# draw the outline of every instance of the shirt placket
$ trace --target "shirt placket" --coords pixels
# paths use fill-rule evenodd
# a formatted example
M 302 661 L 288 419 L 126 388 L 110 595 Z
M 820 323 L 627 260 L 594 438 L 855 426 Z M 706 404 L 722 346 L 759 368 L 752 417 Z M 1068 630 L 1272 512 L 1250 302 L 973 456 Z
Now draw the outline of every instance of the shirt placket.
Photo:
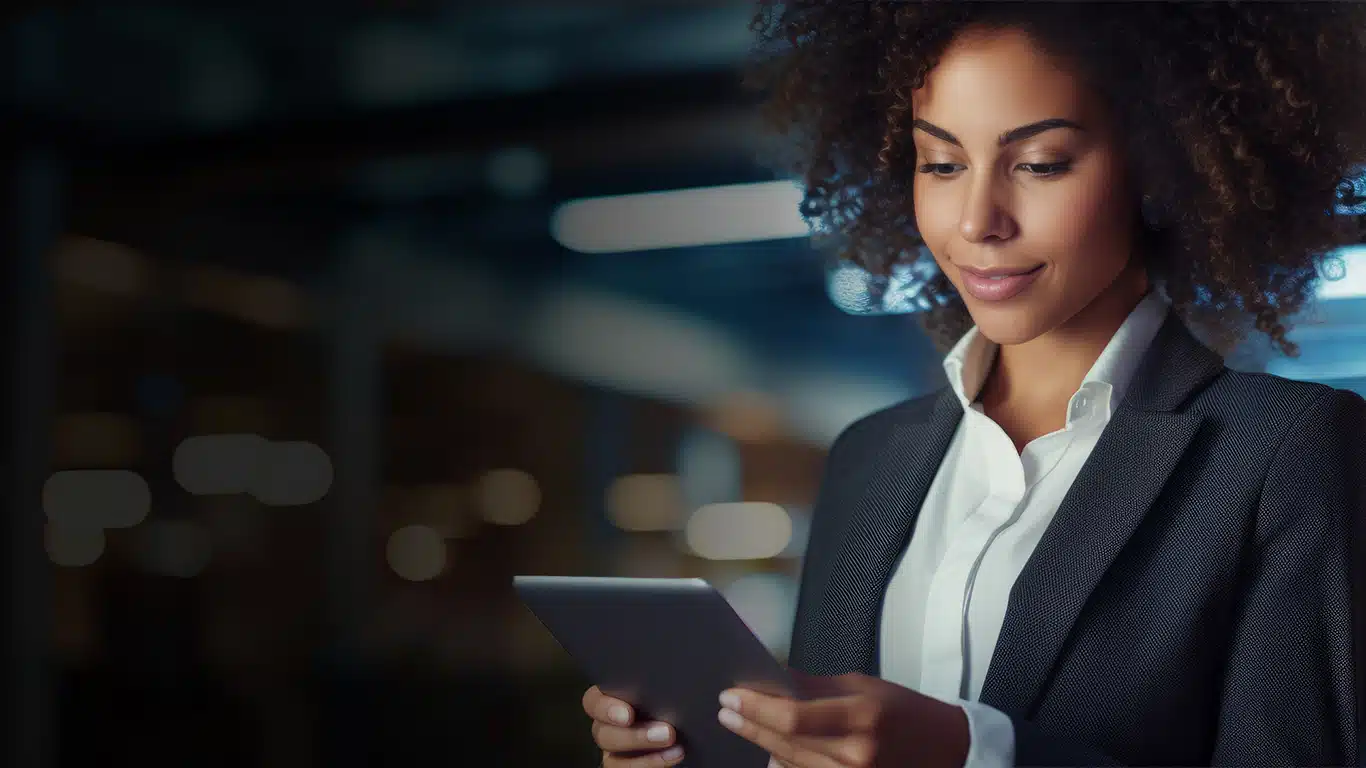
M 977 561 L 996 529 L 1007 522 L 1023 498 L 1023 468 L 1011 442 L 1004 432 L 984 415 L 974 412 L 966 415 L 975 421 L 970 426 L 972 438 L 966 456 L 982 458 L 985 475 L 981 480 L 989 485 L 990 493 L 951 530 L 945 554 L 930 582 L 926 605 L 921 664 L 922 689 L 942 695 L 958 697 L 965 664 L 964 654 L 966 602 Z

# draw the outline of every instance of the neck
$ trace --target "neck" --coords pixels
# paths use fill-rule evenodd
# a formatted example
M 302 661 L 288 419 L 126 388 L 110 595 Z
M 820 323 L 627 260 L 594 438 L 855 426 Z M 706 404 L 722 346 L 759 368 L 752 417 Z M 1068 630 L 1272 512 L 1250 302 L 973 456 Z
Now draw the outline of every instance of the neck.
M 984 398 L 999 403 L 1009 401 L 1027 401 L 1041 405 L 1058 402 L 1065 403 L 1078 388 L 1112 337 L 1149 290 L 1145 273 L 1127 270 L 1087 307 L 1057 328 L 1023 344 L 1001 346 L 985 387 Z

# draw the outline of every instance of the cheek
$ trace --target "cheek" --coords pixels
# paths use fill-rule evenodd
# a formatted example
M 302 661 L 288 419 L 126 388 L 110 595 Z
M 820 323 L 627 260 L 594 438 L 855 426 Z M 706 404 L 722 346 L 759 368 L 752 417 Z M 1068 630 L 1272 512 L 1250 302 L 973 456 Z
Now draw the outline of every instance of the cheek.
M 1131 223 L 1127 215 L 1125 199 L 1111 177 L 1090 179 L 1075 179 L 1076 183 L 1060 185 L 1055 195 L 1048 196 L 1046 206 L 1043 199 L 1035 200 L 1036 205 L 1029 206 L 1029 215 L 1021 222 L 1026 240 L 1047 253 L 1047 257 L 1065 271 L 1078 271 L 1090 274 L 1117 271 L 1127 262 Z
M 937 262 L 942 266 L 946 263 L 943 258 L 948 243 L 958 234 L 959 214 L 960 207 L 950 194 L 922 194 L 917 190 L 914 196 L 915 215 L 917 230 Z

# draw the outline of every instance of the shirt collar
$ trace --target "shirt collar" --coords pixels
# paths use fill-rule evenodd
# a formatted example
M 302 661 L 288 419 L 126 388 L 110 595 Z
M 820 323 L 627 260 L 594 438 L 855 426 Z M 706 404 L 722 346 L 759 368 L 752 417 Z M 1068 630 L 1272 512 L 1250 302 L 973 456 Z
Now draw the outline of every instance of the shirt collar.
M 1086 406 L 1096 406 L 1102 418 L 1107 421 L 1123 398 L 1144 354 L 1156 336 L 1169 311 L 1167 302 L 1157 292 L 1149 292 L 1132 311 L 1108 343 L 1084 378 L 1081 386 L 1069 405 L 1068 424 L 1090 409 Z M 945 358 L 943 365 L 951 387 L 965 410 L 970 410 L 984 383 L 997 354 L 998 346 L 981 335 L 975 325 L 954 346 Z

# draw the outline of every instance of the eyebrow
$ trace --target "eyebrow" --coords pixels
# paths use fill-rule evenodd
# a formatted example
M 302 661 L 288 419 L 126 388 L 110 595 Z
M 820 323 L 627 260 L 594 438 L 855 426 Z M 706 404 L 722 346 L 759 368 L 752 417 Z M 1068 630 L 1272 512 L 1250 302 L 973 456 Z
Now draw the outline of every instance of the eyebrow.
M 1084 130 L 1081 126 L 1072 121 L 1062 118 L 1051 118 L 1013 128 L 1003 133 L 998 139 L 998 145 L 1002 147 L 1034 136 L 1049 130 L 1060 128 L 1068 128 L 1080 131 Z M 914 119 L 912 125 L 913 129 L 919 129 L 933 136 L 956 146 L 962 147 L 962 143 L 951 133 L 926 121 L 919 119 Z

